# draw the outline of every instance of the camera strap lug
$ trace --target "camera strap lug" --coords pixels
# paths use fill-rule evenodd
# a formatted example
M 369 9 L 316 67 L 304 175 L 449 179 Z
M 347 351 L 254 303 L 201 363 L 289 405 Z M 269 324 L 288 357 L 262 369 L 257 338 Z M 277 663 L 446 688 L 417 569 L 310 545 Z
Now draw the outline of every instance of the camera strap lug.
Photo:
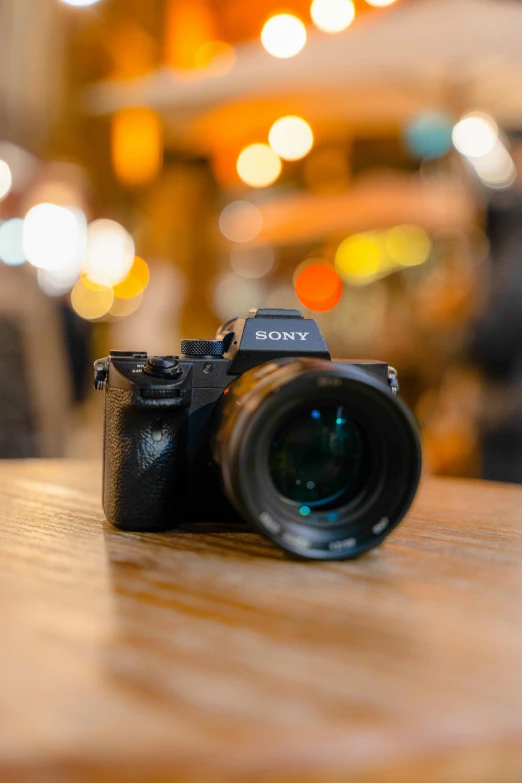
M 388 383 L 392 394 L 395 396 L 399 393 L 399 386 L 398 375 L 397 371 L 394 367 L 390 366 L 388 368 Z
M 108 376 L 109 362 L 109 358 L 102 358 L 104 359 L 97 360 L 94 364 L 94 386 L 95 390 L 99 391 L 103 391 L 105 389 Z

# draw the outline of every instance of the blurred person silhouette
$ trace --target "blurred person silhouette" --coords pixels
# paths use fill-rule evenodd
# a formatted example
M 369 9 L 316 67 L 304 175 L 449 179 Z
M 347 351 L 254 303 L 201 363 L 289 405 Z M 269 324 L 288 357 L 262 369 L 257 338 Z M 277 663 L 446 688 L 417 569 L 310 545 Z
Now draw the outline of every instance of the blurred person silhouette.
M 71 394 L 66 352 L 60 316 L 54 303 L 40 291 L 35 277 L 27 267 L 10 267 L 0 263 L 0 407 L 0 458 L 59 457 L 64 453 L 68 411 Z
M 516 168 L 516 180 L 511 188 L 499 191 L 491 196 L 487 212 L 487 230 L 491 251 L 490 299 L 484 313 L 476 325 L 472 346 L 472 353 L 484 375 L 486 382 L 482 407 L 481 449 L 482 475 L 485 479 L 522 483 L 522 133 L 512 134 L 511 152 Z

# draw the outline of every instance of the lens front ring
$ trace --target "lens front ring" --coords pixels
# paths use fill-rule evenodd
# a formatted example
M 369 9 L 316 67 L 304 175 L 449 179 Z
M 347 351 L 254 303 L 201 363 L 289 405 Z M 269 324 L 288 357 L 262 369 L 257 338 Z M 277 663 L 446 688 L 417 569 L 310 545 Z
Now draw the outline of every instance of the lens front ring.
M 314 559 L 344 559 L 354 557 L 378 545 L 400 521 L 411 504 L 417 488 L 421 464 L 420 444 L 413 417 L 377 378 L 353 365 L 310 359 L 273 362 L 246 373 L 233 383 L 222 404 L 215 444 L 215 459 L 221 466 L 224 488 L 229 499 L 245 518 L 282 548 L 299 556 Z M 318 406 L 336 404 L 343 405 L 367 439 L 372 458 L 372 469 L 357 498 L 345 498 L 346 502 L 338 508 L 317 509 L 305 506 L 305 510 L 281 495 L 270 473 L 270 445 L 279 427 L 293 412 L 309 403 Z

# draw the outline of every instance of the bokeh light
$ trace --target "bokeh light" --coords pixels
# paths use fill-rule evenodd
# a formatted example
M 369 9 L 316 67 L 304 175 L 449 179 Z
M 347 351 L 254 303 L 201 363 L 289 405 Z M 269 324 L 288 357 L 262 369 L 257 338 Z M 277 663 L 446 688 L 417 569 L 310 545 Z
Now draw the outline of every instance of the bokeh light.
M 222 211 L 219 218 L 219 226 L 222 234 L 231 241 L 240 243 L 250 241 L 256 237 L 261 231 L 263 224 L 263 219 L 260 211 L 256 205 L 248 201 L 234 201 L 227 205 Z
M 23 237 L 23 245 L 26 258 L 35 267 L 49 270 L 54 269 L 74 268 L 78 269 L 85 246 L 86 218 L 83 212 L 75 208 L 68 208 L 48 203 L 43 203 L 32 208 L 27 214 L 24 222 Z
M 135 244 L 129 233 L 119 224 L 113 220 L 99 219 L 89 225 L 87 233 L 87 244 L 86 257 L 83 270 L 88 278 L 95 283 L 104 286 L 114 286 L 123 281 L 129 273 L 134 263 L 135 255 Z
M 12 188 L 13 180 L 11 169 L 6 161 L 0 159 L 0 200 L 4 199 L 10 192 Z
M 133 264 L 130 274 L 131 274 L 140 281 L 140 282 L 144 291 L 146 289 L 150 281 L 150 269 L 148 263 L 138 256 L 135 256 Z
M 163 163 L 163 133 L 160 119 L 156 112 L 147 108 L 131 108 L 121 110 L 115 113 L 112 119 L 111 134 L 111 146 L 113 166 L 116 176 L 121 183 L 130 187 L 138 187 L 146 184 L 157 178 Z
M 87 287 L 81 279 L 74 287 L 71 293 L 71 304 L 76 313 L 81 317 L 87 320 L 95 320 L 101 318 L 107 314 L 111 308 L 114 302 L 114 294 L 112 288 L 103 286 L 93 287 Z
M 244 183 L 253 187 L 265 187 L 272 184 L 279 176 L 281 172 L 282 166 L 280 159 L 267 144 L 258 143 L 250 145 L 244 149 L 240 154 L 237 161 L 237 171 L 239 176 Z
M 489 153 L 471 160 L 472 164 L 481 180 L 487 185 L 492 188 L 499 189 L 510 187 L 515 181 L 517 172 L 515 164 L 509 152 L 501 141 L 497 140 L 495 147 Z
M 291 14 L 283 13 L 271 17 L 264 25 L 261 35 L 261 40 L 264 47 L 272 56 L 283 59 L 292 57 L 296 55 L 302 50 L 306 43 L 307 35 L 305 26 L 299 18 Z
M 313 22 L 321 31 L 328 33 L 338 33 L 348 28 L 355 18 L 356 13 L 354 3 L 350 0 L 313 0 L 310 11 Z
M 62 296 L 70 291 L 78 281 L 79 277 L 78 271 L 74 269 L 43 269 L 39 268 L 37 272 L 37 278 L 39 286 L 48 296 L 57 297 Z
M 433 160 L 441 157 L 448 153 L 452 145 L 452 139 L 453 123 L 451 117 L 441 111 L 427 111 L 414 118 L 407 126 L 404 132 L 404 138 L 406 146 L 413 155 L 421 159 Z
M 113 290 L 116 297 L 120 299 L 132 299 L 141 295 L 148 285 L 150 277 L 150 271 L 146 262 L 139 257 L 135 257 L 133 265 L 129 273 L 123 281 L 118 284 L 113 286 Z
M 23 244 L 23 235 L 24 221 L 20 218 L 14 218 L 4 222 L 0 226 L 0 260 L 10 266 L 17 266 L 23 264 L 26 260 Z
M 113 289 L 115 296 L 121 299 L 132 299 L 143 293 L 143 287 L 138 278 L 131 274 L 129 274 L 122 282 L 114 286 Z
M 391 229 L 386 233 L 385 240 L 385 245 L 386 251 L 391 260 L 402 266 L 413 266 L 421 264 L 425 262 L 429 259 L 431 253 L 432 245 L 429 235 L 421 227 L 414 225 L 400 225 Z
M 342 283 L 336 270 L 323 262 L 306 264 L 298 273 L 295 280 L 295 289 L 300 302 L 308 309 L 315 311 L 328 311 L 335 307 L 339 302 L 342 296 Z
M 284 309 L 300 309 L 301 304 L 296 294 L 295 288 L 292 283 L 280 283 L 271 287 L 263 298 L 263 306 L 267 308 Z
M 227 272 L 220 276 L 217 280 L 213 282 L 211 292 L 213 309 L 221 319 L 228 320 L 234 315 L 246 312 L 250 309 L 260 307 L 263 302 L 264 289 L 257 280 L 248 279 L 239 276 L 233 272 Z
M 285 160 L 291 161 L 300 159 L 307 155 L 313 146 L 314 138 L 312 130 L 307 122 L 299 116 L 285 116 L 276 121 L 272 126 L 269 133 L 269 144 L 273 151 L 281 158 Z
M 243 277 L 253 279 L 262 277 L 270 272 L 274 265 L 275 261 L 275 255 L 272 247 L 268 245 L 261 245 L 256 247 L 250 248 L 239 247 L 233 249 L 230 255 L 230 261 L 232 269 L 238 274 Z
M 366 0 L 366 2 L 370 5 L 374 7 L 385 7 L 391 5 L 396 2 L 398 1 L 396 0 Z
M 12 179 L 12 191 L 17 192 L 23 192 L 32 182 L 38 169 L 41 164 L 36 157 L 22 148 L 16 145 L 6 141 L 0 141 L 0 159 L 8 164 Z
M 138 310 L 143 300 L 143 294 L 141 293 L 132 298 L 122 298 L 115 297 L 114 301 L 108 313 L 109 316 L 113 316 L 117 318 L 123 318 L 132 314 Z
M 471 158 L 483 156 L 491 152 L 496 145 L 498 138 L 498 128 L 494 120 L 487 115 L 480 113 L 473 113 L 465 116 L 456 124 L 453 130 L 453 142 L 456 149 L 462 154 Z
M 354 235 L 344 240 L 339 246 L 336 253 L 335 262 L 336 269 L 343 278 L 351 282 L 356 282 L 370 278 L 378 273 L 384 260 L 384 254 L 382 242 L 378 236 L 372 233 Z
M 101 1 L 99 0 L 61 0 L 64 4 L 75 7 L 86 7 L 95 5 Z
M 234 48 L 228 43 L 216 40 L 207 42 L 200 46 L 197 50 L 195 56 L 195 67 L 205 69 L 208 75 L 217 77 L 222 76 L 229 72 L 233 67 L 235 63 L 236 57 Z

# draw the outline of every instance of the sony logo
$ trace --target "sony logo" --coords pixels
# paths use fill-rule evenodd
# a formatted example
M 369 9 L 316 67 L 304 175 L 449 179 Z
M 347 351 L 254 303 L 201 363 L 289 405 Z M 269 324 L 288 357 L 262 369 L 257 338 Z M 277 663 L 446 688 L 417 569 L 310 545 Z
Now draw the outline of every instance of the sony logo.
M 256 331 L 256 340 L 265 340 L 267 339 L 275 341 L 286 341 L 290 340 L 295 341 L 298 337 L 300 341 L 307 341 L 307 336 L 311 333 L 295 332 L 286 332 L 272 331 L 268 332 L 264 331 Z

